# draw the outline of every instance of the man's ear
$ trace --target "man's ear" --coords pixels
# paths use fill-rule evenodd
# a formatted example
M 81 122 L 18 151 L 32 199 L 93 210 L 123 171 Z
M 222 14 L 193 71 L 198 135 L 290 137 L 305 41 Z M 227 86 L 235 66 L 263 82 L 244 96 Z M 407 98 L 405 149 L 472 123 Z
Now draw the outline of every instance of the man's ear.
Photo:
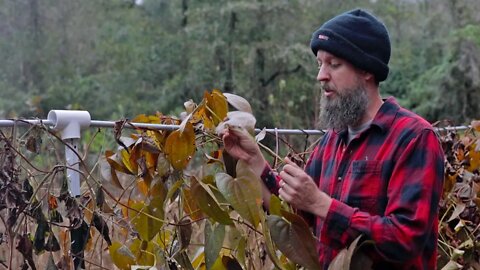
M 372 81 L 373 83 L 375 80 L 375 78 L 373 74 L 369 72 L 362 70 L 360 70 L 360 75 L 365 81 L 366 82 Z

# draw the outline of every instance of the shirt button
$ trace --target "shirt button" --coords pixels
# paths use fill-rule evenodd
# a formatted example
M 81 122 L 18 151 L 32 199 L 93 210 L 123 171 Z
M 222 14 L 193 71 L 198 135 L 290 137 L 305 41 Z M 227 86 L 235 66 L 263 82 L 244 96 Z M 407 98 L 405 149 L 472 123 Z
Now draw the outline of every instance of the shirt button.
M 342 177 L 338 177 L 338 179 L 336 180 L 341 181 L 342 179 Z

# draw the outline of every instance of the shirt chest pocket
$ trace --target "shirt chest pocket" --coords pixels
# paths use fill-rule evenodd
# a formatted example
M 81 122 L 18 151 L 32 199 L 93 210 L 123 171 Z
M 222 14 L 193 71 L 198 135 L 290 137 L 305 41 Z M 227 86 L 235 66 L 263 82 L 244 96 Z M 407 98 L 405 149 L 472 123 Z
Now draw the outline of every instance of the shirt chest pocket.
M 373 161 L 352 161 L 351 165 L 347 173 L 348 181 L 345 181 L 346 186 L 344 190 L 346 191 L 343 198 L 350 206 L 358 208 L 362 211 L 368 212 L 372 214 L 379 214 L 382 212 L 383 202 L 386 197 L 385 192 L 385 185 L 386 185 L 382 176 L 382 172 L 383 162 L 381 161 L 371 160 Z

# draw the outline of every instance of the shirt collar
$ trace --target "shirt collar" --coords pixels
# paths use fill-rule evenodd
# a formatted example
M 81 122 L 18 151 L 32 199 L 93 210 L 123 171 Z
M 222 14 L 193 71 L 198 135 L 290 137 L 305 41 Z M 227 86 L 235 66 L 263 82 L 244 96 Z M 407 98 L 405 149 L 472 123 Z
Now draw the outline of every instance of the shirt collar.
M 393 122 L 400 107 L 398 103 L 394 97 L 389 97 L 383 100 L 384 102 L 380 108 L 372 121 L 370 126 L 376 126 L 380 128 L 381 132 L 385 132 L 389 129 Z M 332 130 L 336 133 L 341 137 L 347 138 L 348 133 L 348 129 L 338 131 Z
M 386 132 L 391 126 L 395 118 L 400 107 L 395 98 L 393 97 L 389 97 L 386 99 L 384 99 L 384 102 L 377 113 L 372 122 L 372 125 L 377 126 L 379 127 L 382 132 Z

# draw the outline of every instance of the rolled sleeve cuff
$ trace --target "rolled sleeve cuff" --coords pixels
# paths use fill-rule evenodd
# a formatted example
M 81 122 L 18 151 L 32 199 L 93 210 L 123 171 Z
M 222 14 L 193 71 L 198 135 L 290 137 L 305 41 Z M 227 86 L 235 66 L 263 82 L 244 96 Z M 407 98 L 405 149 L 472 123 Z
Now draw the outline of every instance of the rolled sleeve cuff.
M 323 223 L 320 240 L 323 244 L 330 245 L 336 245 L 343 246 L 348 240 L 348 233 L 347 231 L 349 227 L 351 222 L 351 218 L 355 211 L 355 209 L 337 200 L 333 199 L 326 217 Z
M 274 194 L 278 195 L 279 185 L 279 178 L 276 174 L 267 163 L 266 163 L 263 171 L 261 175 L 261 178 L 270 192 Z

